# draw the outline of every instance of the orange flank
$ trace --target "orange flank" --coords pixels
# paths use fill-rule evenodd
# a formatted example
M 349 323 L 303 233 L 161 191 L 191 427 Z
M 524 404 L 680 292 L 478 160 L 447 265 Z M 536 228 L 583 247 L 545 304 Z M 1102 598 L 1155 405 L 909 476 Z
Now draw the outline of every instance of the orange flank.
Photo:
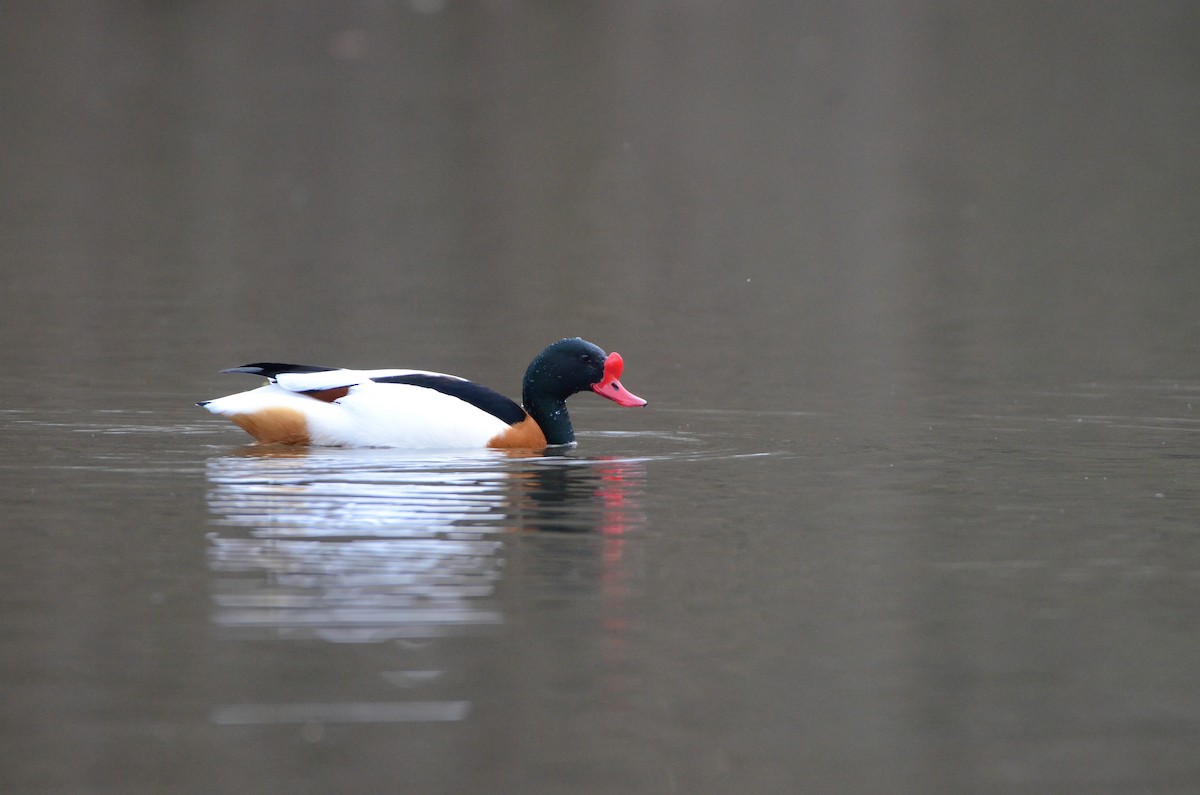
M 491 448 L 518 449 L 541 449 L 547 447 L 547 441 L 541 428 L 533 418 L 527 415 L 524 420 L 514 424 L 488 441 L 487 446 Z
M 307 421 L 302 413 L 296 409 L 285 407 L 273 407 L 250 413 L 231 415 L 230 419 L 259 442 L 264 444 L 275 443 L 294 445 L 306 445 L 310 443 Z

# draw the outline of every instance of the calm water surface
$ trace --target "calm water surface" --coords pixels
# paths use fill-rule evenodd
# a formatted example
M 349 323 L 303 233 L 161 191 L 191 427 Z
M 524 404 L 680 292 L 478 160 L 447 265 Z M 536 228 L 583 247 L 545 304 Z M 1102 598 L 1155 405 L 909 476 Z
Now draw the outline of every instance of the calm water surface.
M 35 5 L 1 10 L 0 325 L 0 634 L 0 789 L 5 792 L 570 793 L 1193 793 L 1200 789 L 1200 330 L 1200 87 L 1195 56 L 1200 20 L 1191 4 L 970 8 L 917 2 L 888 7 L 601 4 L 595 7 L 428 3 L 301 7 L 93 3 L 55 10 Z M 526 362 L 550 340 L 577 333 L 626 356 L 625 383 L 651 405 L 635 412 L 581 395 L 572 402 L 579 445 L 555 455 L 261 448 L 191 404 L 251 385 L 218 369 L 260 359 L 424 368 L 464 374 L 516 396 Z

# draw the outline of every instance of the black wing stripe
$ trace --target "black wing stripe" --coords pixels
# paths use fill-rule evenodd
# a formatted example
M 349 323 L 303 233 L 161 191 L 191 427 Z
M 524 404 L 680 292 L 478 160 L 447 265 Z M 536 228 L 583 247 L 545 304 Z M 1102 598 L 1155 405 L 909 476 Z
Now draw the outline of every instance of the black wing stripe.
M 423 374 L 409 374 L 403 375 L 378 377 L 371 380 L 381 383 L 404 384 L 433 389 L 464 401 L 496 417 L 510 425 L 520 422 L 525 419 L 526 413 L 521 407 L 510 399 L 488 388 L 472 382 L 446 376 Z
M 341 368 L 268 362 L 258 362 L 220 371 L 226 373 L 245 373 L 259 375 L 269 378 L 274 378 L 282 373 L 308 373 L 333 371 Z

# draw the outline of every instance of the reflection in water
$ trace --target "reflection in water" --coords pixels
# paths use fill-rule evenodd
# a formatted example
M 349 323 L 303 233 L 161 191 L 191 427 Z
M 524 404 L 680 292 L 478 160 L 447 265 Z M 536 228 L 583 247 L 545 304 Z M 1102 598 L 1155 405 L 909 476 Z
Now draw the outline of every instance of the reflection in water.
M 468 454 L 433 455 L 384 450 L 276 450 L 247 448 L 243 453 L 212 458 L 207 465 L 209 507 L 220 530 L 210 534 L 209 563 L 214 574 L 214 622 L 236 639 L 319 640 L 338 644 L 427 639 L 493 630 L 504 622 L 495 591 L 505 565 L 505 534 L 522 531 L 600 533 L 604 539 L 601 557 L 609 582 L 620 583 L 622 535 L 643 519 L 633 499 L 643 474 L 640 462 L 518 455 L 490 451 Z M 221 706 L 212 716 L 216 723 L 356 722 L 458 720 L 469 714 L 466 701 L 332 704 L 244 704 Z M 438 670 L 413 672 L 419 679 L 437 680 Z M 405 687 L 417 681 L 405 674 Z

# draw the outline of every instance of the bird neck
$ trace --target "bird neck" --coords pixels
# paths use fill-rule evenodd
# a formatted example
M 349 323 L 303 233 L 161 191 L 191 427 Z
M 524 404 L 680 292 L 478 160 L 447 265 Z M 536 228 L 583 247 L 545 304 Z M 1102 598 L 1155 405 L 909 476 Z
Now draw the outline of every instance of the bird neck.
M 574 433 L 565 401 L 568 396 L 560 383 L 540 366 L 540 360 L 535 360 L 528 369 L 523 380 L 522 391 L 522 400 L 524 408 L 540 427 L 549 445 L 562 445 L 574 443 Z
M 573 429 L 565 401 L 532 393 L 526 388 L 523 392 L 523 404 L 525 409 L 542 430 L 548 445 L 564 445 L 573 443 L 575 439 Z

